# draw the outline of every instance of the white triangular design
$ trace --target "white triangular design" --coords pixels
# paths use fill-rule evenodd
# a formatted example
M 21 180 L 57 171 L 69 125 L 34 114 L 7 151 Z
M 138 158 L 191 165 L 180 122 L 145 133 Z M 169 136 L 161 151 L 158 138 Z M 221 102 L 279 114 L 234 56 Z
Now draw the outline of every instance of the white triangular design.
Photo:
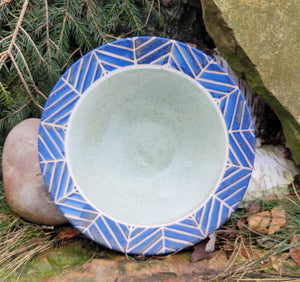
M 178 48 L 177 49 L 179 52 L 181 56 L 181 58 L 185 63 L 188 67 L 188 68 L 193 76 L 194 77 L 196 77 L 197 76 L 194 71 L 188 60 L 185 56 L 182 50 L 181 46 L 179 46 L 179 44 L 175 42 L 174 46 L 172 46 L 172 55 L 174 60 L 177 61 L 177 59 L 174 55 L 174 48 Z M 178 65 L 180 65 L 179 63 Z M 200 69 L 201 71 L 201 68 Z
M 158 233 L 161 232 L 161 228 L 160 230 L 159 228 L 155 230 L 147 236 L 145 237 L 141 240 L 135 244 L 133 245 L 128 249 L 127 248 L 127 252 L 131 252 L 134 249 L 142 245 L 143 245 L 144 242 Z M 128 241 L 129 241 L 129 245 L 128 245 L 129 247 L 130 243 L 134 240 L 130 238 Z M 149 230 L 147 230 L 146 228 L 146 230 L 141 233 L 143 233 Z
M 152 49 L 152 50 L 148 52 L 143 54 L 143 56 L 139 56 L 137 59 L 137 62 L 140 62 L 141 61 L 150 55 L 153 54 L 163 48 L 169 45 L 171 45 L 170 42 L 169 43 L 168 41 L 164 43 L 155 49 Z M 138 50 L 139 49 L 140 49 L 140 46 L 138 49 L 137 48 L 135 54 Z
M 114 239 L 118 245 L 118 248 L 122 251 L 124 252 L 124 248 L 123 247 L 120 243 L 118 238 L 117 238 L 115 234 L 112 230 L 110 226 L 106 220 L 102 215 L 101 218 L 106 227 L 109 231 L 110 232 L 110 236 L 114 238 Z

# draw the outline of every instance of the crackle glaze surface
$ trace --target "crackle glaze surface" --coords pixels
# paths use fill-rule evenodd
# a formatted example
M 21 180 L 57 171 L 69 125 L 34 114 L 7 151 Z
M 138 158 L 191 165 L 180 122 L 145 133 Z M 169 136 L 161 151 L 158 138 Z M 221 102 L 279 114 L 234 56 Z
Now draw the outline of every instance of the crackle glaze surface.
M 237 207 L 244 194 L 251 176 L 254 154 L 255 141 L 252 121 L 247 105 L 238 87 L 217 63 L 200 51 L 178 41 L 154 37 L 136 37 L 116 41 L 102 46 L 85 55 L 66 71 L 54 87 L 47 101 L 42 115 L 39 134 L 39 159 L 45 183 L 52 198 L 69 222 L 89 238 L 107 247 L 126 253 L 154 255 L 173 252 L 201 241 L 223 224 Z M 133 91 L 130 85 L 136 85 L 137 89 Z M 110 92 L 109 83 L 115 85 Z M 183 164 L 188 164 L 191 159 L 190 169 Z M 156 192 L 151 191 L 153 186 L 157 188 Z M 93 152 L 97 153 L 99 157 L 93 157 Z M 138 186 L 131 188 L 136 181 Z M 125 86 L 119 92 L 120 85 Z M 140 187 L 145 189 L 142 194 Z

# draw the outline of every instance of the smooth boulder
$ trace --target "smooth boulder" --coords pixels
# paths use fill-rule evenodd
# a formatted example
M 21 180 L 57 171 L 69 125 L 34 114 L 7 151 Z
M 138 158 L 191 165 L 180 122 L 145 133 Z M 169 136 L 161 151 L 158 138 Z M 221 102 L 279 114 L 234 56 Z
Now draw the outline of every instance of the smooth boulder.
M 25 219 L 35 223 L 49 225 L 58 225 L 66 223 L 66 219 L 58 209 L 49 195 L 43 180 L 38 158 L 38 134 L 40 119 L 31 118 L 23 121 L 13 128 L 7 137 L 4 145 L 2 161 L 3 177 L 4 188 L 7 201 L 12 210 Z

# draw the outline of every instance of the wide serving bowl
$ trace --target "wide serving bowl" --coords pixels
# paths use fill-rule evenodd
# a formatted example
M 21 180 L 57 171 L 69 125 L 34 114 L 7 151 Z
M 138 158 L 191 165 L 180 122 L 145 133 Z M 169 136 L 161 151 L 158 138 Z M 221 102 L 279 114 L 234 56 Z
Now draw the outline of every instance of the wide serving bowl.
M 255 138 L 251 116 L 245 100 L 237 86 L 218 64 L 202 52 L 186 44 L 173 40 L 155 37 L 136 37 L 123 39 L 102 46 L 87 54 L 71 66 L 58 81 L 48 98 L 41 119 L 39 134 L 39 156 L 42 173 L 49 192 L 56 205 L 72 225 L 92 240 L 112 249 L 126 253 L 152 255 L 173 252 L 201 241 L 223 224 L 237 207 L 244 194 L 250 179 L 254 157 Z

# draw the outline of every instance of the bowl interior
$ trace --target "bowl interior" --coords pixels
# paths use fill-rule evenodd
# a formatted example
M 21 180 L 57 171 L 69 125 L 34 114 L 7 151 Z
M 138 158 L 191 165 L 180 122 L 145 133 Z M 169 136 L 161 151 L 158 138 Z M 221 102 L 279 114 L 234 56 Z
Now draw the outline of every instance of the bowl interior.
M 161 67 L 135 67 L 113 72 L 101 79 L 86 91 L 73 110 L 67 134 L 66 146 L 66 156 L 70 172 L 77 186 L 91 203 L 105 214 L 126 223 L 145 226 L 167 224 L 186 216 L 204 203 L 217 186 L 224 173 L 226 158 L 228 151 L 228 138 L 223 117 L 207 91 L 195 81 L 183 74 Z

